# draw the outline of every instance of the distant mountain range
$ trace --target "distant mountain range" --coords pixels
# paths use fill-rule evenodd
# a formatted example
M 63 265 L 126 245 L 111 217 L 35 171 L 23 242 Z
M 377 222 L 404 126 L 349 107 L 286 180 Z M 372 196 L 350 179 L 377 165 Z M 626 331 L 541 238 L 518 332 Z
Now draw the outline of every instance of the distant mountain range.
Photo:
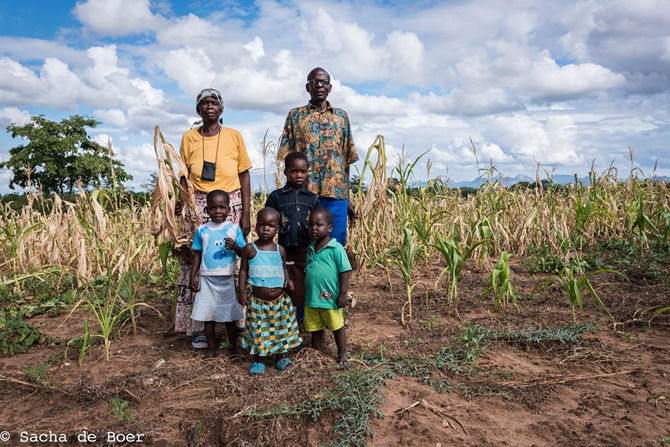
M 507 177 L 499 176 L 498 179 L 504 186 L 511 186 L 520 182 L 535 183 L 535 178 L 521 174 L 519 174 L 513 177 Z M 472 188 L 477 188 L 486 183 L 487 179 L 478 178 L 469 181 L 453 182 L 448 185 L 454 187 L 463 188 L 467 187 Z M 552 179 L 554 183 L 565 185 L 575 183 L 575 175 L 554 175 Z M 659 181 L 670 183 L 670 176 L 658 176 L 654 177 Z M 590 180 L 588 176 L 577 178 L 584 184 L 589 184 Z M 418 186 L 426 186 L 428 182 L 422 181 L 415 184 Z

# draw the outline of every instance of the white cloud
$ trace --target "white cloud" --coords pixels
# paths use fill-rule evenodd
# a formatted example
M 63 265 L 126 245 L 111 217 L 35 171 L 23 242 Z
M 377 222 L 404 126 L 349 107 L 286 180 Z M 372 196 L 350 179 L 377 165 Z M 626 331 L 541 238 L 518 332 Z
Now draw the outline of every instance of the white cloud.
M 546 50 L 540 53 L 539 57 L 533 64 L 531 72 L 519 79 L 518 88 L 533 97 L 548 99 L 555 99 L 562 100 L 577 97 L 595 92 L 620 86 L 625 83 L 625 77 L 599 65 L 591 63 L 569 64 L 560 67 Z
M 556 2 L 475 0 L 424 3 L 330 2 L 264 0 L 251 6 L 214 6 L 177 15 L 165 3 L 148 0 L 81 0 L 72 11 L 82 25 L 80 29 L 62 29 L 54 40 L 0 36 L 0 123 L 27 119 L 30 113 L 91 113 L 104 123 L 99 130 L 114 135 L 127 162 L 148 168 L 156 162 L 144 152 L 156 123 L 173 143 L 197 119 L 193 105 L 196 92 L 208 86 L 221 90 L 226 104 L 224 119 L 244 134 L 254 164 L 262 164 L 259 142 L 267 128 L 272 141 L 278 137 L 287 111 L 308 101 L 304 86 L 308 71 L 318 65 L 331 71 L 333 90 L 329 100 L 349 113 L 355 140 L 362 156 L 377 134 L 385 135 L 389 154 L 398 154 L 402 145 L 413 156 L 430 148 L 436 170 L 449 168 L 453 177 L 473 178 L 473 158 L 467 147 L 470 137 L 479 144 L 480 156 L 513 171 L 533 165 L 532 158 L 572 170 L 584 169 L 583 160 L 605 160 L 629 146 L 637 148 L 641 163 L 651 163 L 665 151 L 670 130 L 670 39 L 670 17 L 665 0 L 628 2 L 600 0 Z M 86 46 L 92 37 L 103 43 Z
M 64 43 L 40 39 L 26 37 L 4 36 L 0 36 L 0 54 L 6 55 L 17 61 L 28 61 L 43 60 L 49 57 L 55 57 L 71 65 L 79 65 L 88 63 L 88 58 L 84 52 L 70 47 Z
M 559 39 L 567 54 L 582 61 L 588 61 L 600 64 L 617 71 L 634 73 L 638 72 L 648 75 L 653 73 L 670 75 L 670 60 L 662 56 L 667 52 L 668 32 L 658 31 L 670 29 L 670 17 L 667 0 L 640 0 L 636 2 L 597 0 L 586 2 L 577 2 L 567 6 L 561 18 L 568 29 Z
M 126 167 L 131 168 L 132 175 L 137 178 L 134 180 L 143 180 L 147 175 L 157 170 L 157 163 L 153 144 L 147 143 L 135 146 L 114 146 L 114 151 L 118 158 Z
M 219 44 L 222 37 L 222 30 L 211 22 L 192 13 L 176 19 L 156 32 L 156 40 L 161 44 L 167 46 L 184 46 L 201 44 L 205 44 L 210 40 L 214 40 Z
M 110 76 L 117 74 L 123 77 L 127 77 L 129 73 L 128 69 L 118 67 L 118 59 L 115 45 L 101 47 L 92 47 L 87 50 L 87 56 L 93 61 L 93 65 L 86 70 L 86 74 L 88 79 L 91 84 L 97 87 L 105 87 Z
M 472 116 L 483 115 L 521 109 L 525 108 L 522 101 L 511 93 L 501 88 L 488 88 L 477 91 L 465 91 L 458 89 L 453 89 L 448 95 L 440 96 L 432 92 L 427 95 L 413 94 L 411 98 L 431 113 L 441 113 L 453 115 L 467 115 Z
M 242 46 L 249 52 L 252 59 L 256 61 L 264 57 L 265 55 L 263 40 L 259 36 L 255 36 L 253 40 Z
M 121 106 L 128 107 L 159 106 L 163 103 L 164 97 L 162 90 L 153 88 L 147 80 L 129 77 L 130 70 L 119 66 L 114 45 L 105 47 L 93 47 L 86 51 L 92 63 L 79 75 L 61 60 L 54 58 L 47 58 L 42 66 L 38 76 L 35 72 L 16 61 L 6 57 L 0 57 L 0 104 L 24 105 L 28 104 L 55 107 L 73 111 L 80 104 L 98 107 L 103 106 L 108 107 Z
M 314 16 L 302 21 L 302 28 L 299 34 L 302 43 L 313 52 L 323 57 L 327 57 L 337 68 L 339 73 L 351 80 L 356 81 L 366 80 L 379 73 L 385 54 L 373 45 L 374 34 L 354 22 L 342 21 L 336 21 L 324 8 L 320 7 Z
M 104 147 L 108 147 L 109 143 L 113 142 L 112 137 L 109 135 L 104 133 L 100 133 L 93 136 L 92 140 L 96 143 L 101 145 Z M 114 147 L 113 150 L 114 152 Z
M 93 115 L 101 120 L 105 123 L 117 128 L 124 128 L 127 124 L 127 120 L 126 116 L 122 110 L 116 109 L 98 109 L 93 111 Z
M 11 124 L 15 124 L 21 126 L 30 122 L 31 120 L 31 116 L 28 112 L 15 107 L 5 107 L 0 109 L 0 128 L 4 129 L 7 125 Z
M 349 113 L 359 116 L 373 117 L 388 116 L 401 116 L 405 115 L 407 106 L 401 99 L 384 96 L 368 95 L 363 95 L 358 93 L 353 89 L 347 86 L 343 85 L 337 80 L 331 81 L 333 86 L 332 93 L 329 97 L 330 101 L 337 107 L 345 109 Z
M 640 117 L 615 117 L 601 120 L 597 126 L 600 131 L 615 133 L 622 133 L 627 134 L 643 132 L 649 132 L 658 129 L 658 126 L 654 123 Z
M 387 35 L 386 48 L 389 55 L 390 71 L 389 76 L 400 81 L 411 85 L 422 83 L 424 58 L 424 45 L 415 33 L 396 30 Z
M 176 81 L 181 89 L 189 93 L 193 96 L 199 91 L 207 86 L 211 86 L 216 76 L 215 71 L 212 66 L 212 62 L 202 48 L 189 48 L 176 49 L 168 52 L 161 57 L 159 63 L 167 75 Z
M 518 114 L 494 117 L 490 121 L 491 139 L 502 146 L 508 148 L 512 154 L 529 162 L 536 161 L 545 164 L 577 165 L 584 161 L 577 153 L 578 147 L 575 141 L 576 133 L 574 122 L 570 116 L 564 115 L 554 115 L 541 119 L 535 119 L 529 116 Z
M 151 12 L 149 0 L 88 0 L 82 3 L 77 3 L 73 11 L 76 18 L 83 24 L 85 28 L 97 34 L 105 36 L 125 36 L 142 33 L 156 29 L 162 21 L 161 17 Z

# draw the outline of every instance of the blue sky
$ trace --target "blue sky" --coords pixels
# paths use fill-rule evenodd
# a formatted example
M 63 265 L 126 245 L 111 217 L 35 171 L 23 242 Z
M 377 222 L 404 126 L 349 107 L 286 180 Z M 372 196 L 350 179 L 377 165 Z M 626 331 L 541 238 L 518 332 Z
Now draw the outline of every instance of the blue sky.
M 349 113 L 361 159 L 377 134 L 384 134 L 391 160 L 404 148 L 409 155 L 427 154 L 433 164 L 431 176 L 441 175 L 457 181 L 477 176 L 475 159 L 469 148 L 470 137 L 477 144 L 480 163 L 493 163 L 504 175 L 534 175 L 538 162 L 557 173 L 585 175 L 593 160 L 601 172 L 613 161 L 623 173 L 627 168 L 628 147 L 634 148 L 637 165 L 649 176 L 657 159 L 660 175 L 670 175 L 669 125 L 670 47 L 670 11 L 665 0 L 616 1 L 598 0 L 555 2 L 474 0 L 447 2 L 301 1 L 214 1 L 88 0 L 76 2 L 2 2 L 0 15 L 0 126 L 27 122 L 34 113 L 58 120 L 72 113 L 92 115 L 102 123 L 89 133 L 101 143 L 111 137 L 116 154 L 136 178 L 129 184 L 136 189 L 155 169 L 152 141 L 152 127 L 158 124 L 174 146 L 196 118 L 193 101 L 198 90 L 211 86 L 220 89 L 226 102 L 225 125 L 241 130 L 254 165 L 252 177 L 258 186 L 263 163 L 259 142 L 267 130 L 269 141 L 277 141 L 288 109 L 307 102 L 304 84 L 307 71 L 318 65 L 330 70 L 333 81 L 332 103 Z M 0 159 L 7 160 L 9 149 L 19 143 L 3 132 L 0 136 Z M 0 171 L 0 193 L 9 192 L 10 171 Z M 417 169 L 418 180 L 425 178 L 425 166 Z

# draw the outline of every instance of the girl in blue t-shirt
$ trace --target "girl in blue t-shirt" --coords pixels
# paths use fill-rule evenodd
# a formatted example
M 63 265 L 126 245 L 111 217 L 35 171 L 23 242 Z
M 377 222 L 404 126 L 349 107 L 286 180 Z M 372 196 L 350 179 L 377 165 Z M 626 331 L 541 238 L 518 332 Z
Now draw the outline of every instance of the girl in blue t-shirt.
M 205 332 L 208 345 L 205 357 L 210 358 L 216 356 L 215 322 L 225 323 L 232 356 L 239 356 L 235 321 L 244 318 L 236 297 L 234 274 L 236 255 L 240 255 L 246 244 L 242 231 L 237 224 L 225 221 L 229 211 L 229 195 L 220 189 L 207 193 L 207 206 L 205 210 L 212 220 L 197 228 L 191 247 L 194 252 L 193 268 L 191 272 L 190 287 L 196 294 L 191 319 L 204 322 Z M 200 281 L 196 280 L 200 274 Z
M 250 375 L 262 375 L 266 370 L 261 358 L 275 355 L 275 368 L 281 370 L 285 369 L 293 363 L 284 356 L 289 350 L 300 345 L 302 341 L 299 332 L 291 299 L 284 293 L 284 289 L 289 291 L 293 290 L 293 282 L 289 279 L 285 261 L 286 257 L 284 248 L 273 242 L 280 223 L 279 213 L 274 208 L 264 208 L 257 213 L 256 232 L 259 238 L 242 250 L 239 278 L 239 301 L 242 306 L 247 306 L 245 331 L 241 345 L 255 357 L 249 371 Z M 246 285 L 247 279 L 251 285 L 252 293 L 247 297 Z

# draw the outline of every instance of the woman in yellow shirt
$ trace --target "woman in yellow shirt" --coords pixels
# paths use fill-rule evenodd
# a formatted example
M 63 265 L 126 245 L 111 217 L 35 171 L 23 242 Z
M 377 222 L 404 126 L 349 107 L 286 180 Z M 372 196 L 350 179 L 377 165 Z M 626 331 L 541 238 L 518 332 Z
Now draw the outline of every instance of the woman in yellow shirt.
M 246 238 L 250 230 L 250 172 L 251 164 L 240 132 L 220 125 L 220 118 L 224 108 L 221 94 L 216 89 L 205 89 L 198 94 L 196 102 L 196 111 L 202 119 L 202 125 L 186 132 L 182 137 L 180 154 L 189 172 L 179 172 L 180 182 L 185 188 L 187 176 L 195 188 L 196 209 L 203 223 L 209 218 L 204 211 L 207 193 L 218 189 L 228 192 L 230 197 L 228 220 L 239 224 Z M 189 285 L 192 257 L 190 250 L 185 250 L 180 256 L 180 266 L 178 282 L 178 293 L 175 324 L 175 331 L 193 335 L 193 347 L 197 349 L 207 349 L 206 339 L 202 333 L 202 323 L 191 320 L 191 312 L 195 296 L 190 290 Z M 181 213 L 182 205 L 180 200 L 176 208 L 176 213 Z M 244 319 L 237 324 L 243 327 Z

